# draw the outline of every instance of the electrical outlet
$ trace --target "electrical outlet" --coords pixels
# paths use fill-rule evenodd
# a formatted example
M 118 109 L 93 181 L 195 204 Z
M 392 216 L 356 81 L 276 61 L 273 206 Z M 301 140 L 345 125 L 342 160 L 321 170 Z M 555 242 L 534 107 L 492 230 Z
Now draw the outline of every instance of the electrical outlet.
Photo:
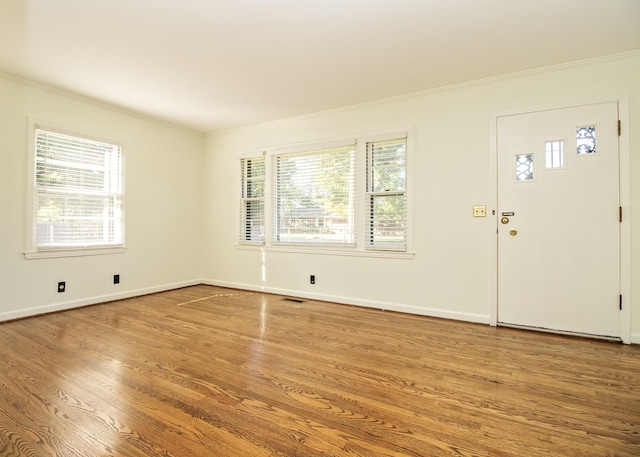
M 476 205 L 478 206 L 473 206 L 473 217 L 486 217 L 486 206 L 482 205 Z
M 310 284 L 313 284 L 311 285 L 315 284 L 315 275 L 310 275 Z
M 60 282 L 58 282 L 58 290 L 57 288 L 58 293 L 62 293 L 66 291 L 66 282 L 62 281 Z
M 119 284 L 120 282 L 120 276 L 119 274 L 115 274 L 113 277 L 113 284 Z

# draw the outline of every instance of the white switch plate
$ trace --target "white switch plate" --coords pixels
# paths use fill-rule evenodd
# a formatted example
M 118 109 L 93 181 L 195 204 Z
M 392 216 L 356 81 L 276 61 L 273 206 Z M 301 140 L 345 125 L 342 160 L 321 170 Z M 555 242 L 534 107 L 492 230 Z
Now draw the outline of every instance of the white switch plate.
M 482 205 L 476 205 L 478 206 L 473 206 L 473 217 L 486 217 L 486 206 Z

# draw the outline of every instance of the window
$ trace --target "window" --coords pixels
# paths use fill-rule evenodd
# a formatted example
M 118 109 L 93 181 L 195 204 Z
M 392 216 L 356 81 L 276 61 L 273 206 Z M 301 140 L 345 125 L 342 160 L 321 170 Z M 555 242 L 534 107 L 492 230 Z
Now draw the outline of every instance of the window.
M 272 244 L 290 244 L 355 246 L 355 207 L 356 145 L 354 143 L 303 152 L 274 155 L 274 209 L 272 239 Z
M 407 151 L 406 137 L 382 141 L 366 142 L 367 167 L 366 174 L 366 208 L 367 228 L 366 249 L 383 249 L 405 251 L 407 247 L 407 185 L 406 181 L 407 169 Z
M 409 132 L 401 132 L 358 138 L 329 139 L 321 143 L 282 146 L 267 150 L 261 154 L 242 155 L 239 159 L 241 171 L 238 239 L 242 249 L 254 249 L 258 245 L 266 251 L 273 250 L 344 255 L 397 258 L 412 258 L 410 226 L 410 185 L 408 179 L 411 162 L 411 144 Z
M 30 193 L 32 204 L 28 239 L 27 254 L 41 251 L 94 250 L 98 248 L 123 247 L 123 176 L 121 147 L 116 144 L 71 135 L 48 129 L 33 123 L 33 149 L 30 155 Z
M 577 155 L 588 155 L 596 153 L 596 128 L 595 124 L 590 126 L 583 127 L 579 127 L 576 129 L 577 149 Z
M 564 140 L 554 140 L 552 141 L 545 141 L 545 169 L 551 169 L 564 168 L 564 150 L 563 152 Z
M 241 213 L 240 243 L 253 243 L 262 244 L 264 241 L 264 212 L 265 168 L 265 160 L 263 156 L 259 158 L 251 158 L 241 159 L 241 180 L 242 184 L 241 195 Z
M 534 178 L 534 154 L 515 154 L 515 175 L 516 181 L 532 181 Z

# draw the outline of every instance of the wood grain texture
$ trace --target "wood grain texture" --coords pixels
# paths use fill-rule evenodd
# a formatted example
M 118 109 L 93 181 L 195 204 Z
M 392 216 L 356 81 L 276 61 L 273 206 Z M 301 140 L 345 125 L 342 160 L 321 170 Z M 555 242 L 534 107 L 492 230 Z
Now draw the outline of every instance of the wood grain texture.
M 457 322 L 314 301 L 292 302 L 280 296 L 204 286 L 194 287 L 0 324 L 0 456 L 175 456 L 267 457 L 366 456 L 481 456 L 504 457 L 543 456 L 640 456 L 640 347 Z

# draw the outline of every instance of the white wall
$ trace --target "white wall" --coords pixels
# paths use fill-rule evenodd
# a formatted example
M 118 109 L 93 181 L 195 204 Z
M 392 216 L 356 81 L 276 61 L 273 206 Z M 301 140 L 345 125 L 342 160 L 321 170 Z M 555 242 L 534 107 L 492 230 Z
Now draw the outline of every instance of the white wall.
M 623 128 L 630 128 L 632 197 L 632 219 L 640 218 L 640 185 L 640 162 L 636 159 L 640 147 L 640 54 L 635 53 L 574 65 L 557 67 L 433 91 L 408 97 L 209 135 L 205 138 L 203 195 L 204 199 L 203 277 L 212 283 L 327 299 L 344 302 L 489 323 L 494 283 L 491 274 L 495 225 L 493 218 L 475 219 L 471 217 L 473 204 L 491 205 L 493 200 L 490 167 L 490 137 L 492 113 L 524 107 L 557 103 L 628 93 L 631 124 Z M 303 254 L 242 249 L 237 248 L 239 180 L 238 156 L 246 152 L 281 145 L 331 139 L 349 135 L 392 132 L 413 127 L 414 139 L 413 229 L 415 258 L 409 260 Z M 637 298 L 632 305 L 632 333 L 635 342 L 640 342 L 640 303 Z M 632 272 L 640 270 L 640 232 L 633 230 Z M 640 282 L 637 278 L 632 281 L 632 297 L 638 297 Z M 309 285 L 309 274 L 316 274 L 317 285 Z M 261 276 L 264 265 L 266 280 Z
M 70 307 L 192 283 L 200 278 L 201 194 L 201 170 L 202 136 L 59 93 L 8 79 L 0 79 L 0 264 L 0 320 Z M 120 254 L 54 259 L 25 259 L 26 181 L 28 121 L 30 117 L 123 142 L 126 164 L 126 253 Z M 66 293 L 57 294 L 57 282 L 65 280 L 67 287 Z M 113 285 L 113 274 L 121 274 L 121 284 Z
M 640 218 L 640 103 L 640 52 L 576 65 L 558 67 L 419 94 L 408 97 L 224 132 L 203 138 L 196 134 L 36 86 L 0 78 L 0 321 L 7 319 L 199 282 L 202 278 L 211 283 L 290 294 L 488 323 L 492 304 L 492 264 L 495 221 L 471 218 L 471 207 L 476 204 L 491 205 L 493 196 L 490 171 L 491 113 L 512 109 L 622 94 L 629 96 L 630 131 L 631 221 Z M 241 249 L 237 248 L 239 180 L 238 157 L 241 153 L 279 145 L 327 140 L 349 135 L 393 132 L 410 128 L 414 133 L 413 204 L 413 260 L 304 254 Z M 103 256 L 24 260 L 28 115 L 124 142 L 126 158 L 126 253 Z M 633 342 L 640 341 L 640 282 L 632 273 L 630 303 Z M 640 231 L 632 224 L 631 273 L 640 270 Z M 67 293 L 56 293 L 57 281 L 67 281 Z M 112 285 L 112 275 L 119 272 L 122 284 Z M 308 274 L 316 274 L 317 284 L 308 285 Z

